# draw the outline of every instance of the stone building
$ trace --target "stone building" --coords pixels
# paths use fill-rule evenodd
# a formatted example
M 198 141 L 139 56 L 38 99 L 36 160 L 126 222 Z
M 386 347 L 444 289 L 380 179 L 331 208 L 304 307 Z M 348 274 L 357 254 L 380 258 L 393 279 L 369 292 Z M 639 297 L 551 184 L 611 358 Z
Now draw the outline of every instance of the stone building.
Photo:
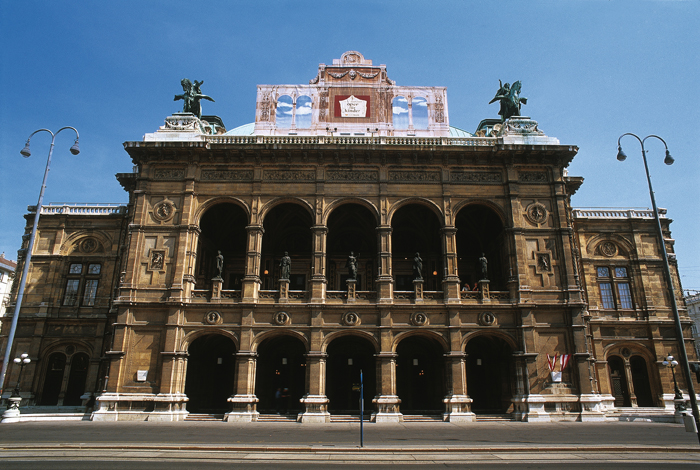
M 692 331 L 694 339 L 694 344 L 696 355 L 700 356 L 700 292 L 696 291 L 686 291 L 686 294 L 684 298 L 687 308 L 689 316 L 692 322 Z
M 17 264 L 16 262 L 5 258 L 5 252 L 0 255 L 0 317 L 4 317 L 10 298 L 10 294 L 12 282 L 14 278 Z
M 116 176 L 130 197 L 126 207 L 45 208 L 32 260 L 31 273 L 14 349 L 32 356 L 21 390 L 30 405 L 69 405 L 97 396 L 92 420 L 182 420 L 190 414 L 218 414 L 226 421 L 257 421 L 261 414 L 289 412 L 303 422 L 326 422 L 339 415 L 358 414 L 362 370 L 365 404 L 374 421 L 401 421 L 410 416 L 439 416 L 446 421 L 473 421 L 481 414 L 499 414 L 526 421 L 619 419 L 622 414 L 673 420 L 673 384 L 660 361 L 677 346 L 652 211 L 589 211 L 572 209 L 571 198 L 584 180 L 566 173 L 578 149 L 545 135 L 529 117 L 482 121 L 474 135 L 450 126 L 446 88 L 397 86 L 385 69 L 352 50 L 320 69 L 308 85 L 258 86 L 255 122 L 226 132 L 219 118 L 181 113 L 168 117 L 160 130 L 123 145 L 135 165 L 135 172 Z M 674 251 L 667 217 L 663 217 L 667 248 Z M 681 309 L 688 332 L 691 321 Z

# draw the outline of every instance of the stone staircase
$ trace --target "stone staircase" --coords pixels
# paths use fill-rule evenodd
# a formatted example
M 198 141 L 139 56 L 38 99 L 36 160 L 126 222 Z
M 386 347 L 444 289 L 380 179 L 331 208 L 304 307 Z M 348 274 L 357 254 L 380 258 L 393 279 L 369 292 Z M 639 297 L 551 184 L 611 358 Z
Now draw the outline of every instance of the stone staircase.
M 190 413 L 186 416 L 185 421 L 205 421 L 209 422 L 216 421 L 223 421 L 224 417 L 224 414 L 220 414 L 198 413 Z
M 513 421 L 513 418 L 511 414 L 476 414 L 476 422 L 506 422 Z
M 403 414 L 403 421 L 406 423 L 429 422 L 443 422 L 443 415 L 429 415 L 423 414 L 417 415 Z

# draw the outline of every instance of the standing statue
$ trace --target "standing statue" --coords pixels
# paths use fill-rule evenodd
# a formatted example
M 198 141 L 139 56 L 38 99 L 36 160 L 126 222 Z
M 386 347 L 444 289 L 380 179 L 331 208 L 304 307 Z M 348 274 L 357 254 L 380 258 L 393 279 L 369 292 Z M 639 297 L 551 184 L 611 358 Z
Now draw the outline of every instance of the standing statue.
M 223 268 L 224 264 L 224 258 L 220 251 L 218 251 L 218 254 L 216 258 L 216 262 L 218 273 L 218 274 L 217 278 L 221 279 L 222 277 Z
M 284 279 L 288 280 L 290 278 L 291 264 L 291 259 L 286 251 L 285 251 L 283 256 L 280 261 L 280 265 L 281 271 L 280 279 Z
M 520 98 L 521 82 L 519 81 L 514 82 L 512 86 L 507 82 L 504 86 L 500 80 L 499 81 L 500 87 L 495 96 L 489 103 L 490 105 L 496 101 L 500 101 L 500 109 L 498 114 L 501 116 L 503 122 L 513 116 L 520 116 L 521 104 L 527 104 L 527 98 Z
M 348 257 L 346 265 L 348 269 L 348 273 L 350 281 L 351 280 L 356 280 L 357 278 L 357 259 L 354 255 L 354 252 L 351 251 L 349 256 Z M 358 256 L 359 258 L 359 254 L 358 252 Z
M 174 102 L 181 99 L 184 100 L 183 108 L 183 112 L 195 114 L 198 118 L 201 118 L 201 106 L 199 102 L 201 99 L 205 99 L 214 102 L 215 100 L 208 96 L 201 93 L 201 85 L 204 81 L 196 81 L 192 84 L 189 79 L 185 78 L 181 80 L 184 93 L 180 95 L 175 95 Z
M 419 254 L 419 252 L 416 252 L 413 261 L 413 269 L 414 279 L 417 280 L 421 280 L 423 279 L 422 270 L 423 266 L 423 262 Z
M 480 264 L 481 268 L 481 280 L 488 280 L 488 261 L 483 252 L 482 255 L 479 259 Z

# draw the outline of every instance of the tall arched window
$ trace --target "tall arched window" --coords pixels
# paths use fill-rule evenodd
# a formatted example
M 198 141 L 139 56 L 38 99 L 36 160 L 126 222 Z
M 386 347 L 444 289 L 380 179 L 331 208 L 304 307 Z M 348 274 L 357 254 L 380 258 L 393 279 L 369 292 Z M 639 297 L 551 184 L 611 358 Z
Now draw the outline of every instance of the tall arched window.
M 402 96 L 397 96 L 392 101 L 392 120 L 394 128 L 402 130 L 408 129 L 409 125 L 409 115 L 408 100 Z
M 421 130 L 428 130 L 428 104 L 426 99 L 422 97 L 417 97 L 412 100 L 412 109 L 413 125 L 414 129 Z
M 276 127 L 279 128 L 286 129 L 291 128 L 292 123 L 293 109 L 293 101 L 291 97 L 287 95 L 283 95 L 278 98 L 277 102 L 276 113 Z
M 297 128 L 307 129 L 311 127 L 312 117 L 312 99 L 308 96 L 303 95 L 297 98 L 296 106 L 295 119 L 295 124 Z

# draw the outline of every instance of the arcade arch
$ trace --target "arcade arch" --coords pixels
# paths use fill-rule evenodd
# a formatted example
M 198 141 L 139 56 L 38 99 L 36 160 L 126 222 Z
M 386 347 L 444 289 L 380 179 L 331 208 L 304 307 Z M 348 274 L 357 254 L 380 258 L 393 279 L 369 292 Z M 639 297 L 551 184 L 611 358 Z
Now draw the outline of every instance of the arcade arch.
M 300 339 L 290 335 L 281 335 L 266 339 L 257 347 L 258 355 L 256 370 L 256 377 L 255 394 L 259 400 L 258 410 L 263 413 L 276 412 L 282 414 L 290 412 L 297 412 L 301 410 L 300 399 L 306 392 L 306 347 Z
M 232 338 L 219 334 L 208 334 L 195 339 L 189 344 L 185 388 L 185 393 L 189 399 L 187 406 L 188 411 L 195 413 L 225 413 L 229 408 L 227 399 L 234 394 L 235 358 L 236 348 Z
M 263 289 L 277 289 L 277 283 L 280 278 L 280 261 L 286 251 L 291 259 L 291 268 L 289 290 L 307 290 L 307 284 L 311 277 L 312 247 L 312 233 L 310 229 L 313 224 L 311 216 L 305 208 L 295 203 L 283 203 L 274 207 L 265 215 L 263 223 L 264 231 L 261 250 L 261 271 L 260 276 Z
M 397 394 L 401 401 L 400 409 L 403 414 L 439 414 L 443 412 L 443 399 L 447 393 L 444 355 L 445 349 L 437 340 L 426 335 L 411 335 L 401 340 L 396 347 L 397 356 L 396 367 Z
M 455 218 L 457 255 L 458 255 L 458 271 L 461 282 L 474 286 L 482 277 L 479 259 L 484 255 L 488 261 L 488 275 L 491 290 L 506 290 L 507 254 L 505 232 L 503 222 L 497 213 L 491 208 L 482 204 L 469 204 L 459 210 Z
M 512 348 L 506 340 L 495 335 L 479 335 L 474 337 L 467 342 L 465 350 L 467 357 L 466 363 L 467 377 L 467 393 L 473 401 L 471 410 L 477 413 L 506 413 L 512 411 L 513 379 L 513 365 Z
M 372 409 L 372 400 L 376 393 L 376 374 L 375 347 L 368 339 L 355 335 L 344 335 L 334 339 L 328 344 L 327 351 L 328 356 L 326 368 L 326 394 L 329 400 L 328 410 L 333 413 L 346 414 L 359 414 L 360 382 L 360 371 L 362 371 L 364 387 L 364 409 L 368 411 Z
M 76 348 L 73 344 L 63 347 L 61 351 L 55 351 L 48 355 L 44 375 L 41 395 L 38 400 L 38 404 L 42 406 L 82 406 L 82 397 L 84 393 L 89 366 L 89 355 L 84 352 L 74 352 Z
M 373 290 L 373 282 L 375 277 L 377 248 L 376 219 L 369 209 L 357 203 L 350 202 L 335 207 L 328 217 L 327 252 L 327 282 L 329 290 L 346 290 L 346 281 L 349 277 L 347 262 L 349 256 L 352 251 L 357 259 L 357 290 Z
M 197 289 L 211 288 L 211 279 L 218 275 L 216 259 L 219 250 L 224 258 L 224 263 L 222 275 L 224 289 L 240 289 L 245 272 L 246 248 L 248 217 L 244 209 L 236 204 L 228 202 L 223 202 L 212 206 L 205 211 L 200 220 L 201 233 L 197 243 L 196 281 Z
M 442 260 L 441 222 L 432 210 L 421 204 L 409 203 L 396 210 L 391 220 L 392 230 L 392 260 L 395 290 L 400 291 L 412 291 L 415 275 L 413 271 L 414 257 L 418 252 L 422 260 L 424 288 L 433 291 L 441 289 L 440 283 L 443 271 Z

